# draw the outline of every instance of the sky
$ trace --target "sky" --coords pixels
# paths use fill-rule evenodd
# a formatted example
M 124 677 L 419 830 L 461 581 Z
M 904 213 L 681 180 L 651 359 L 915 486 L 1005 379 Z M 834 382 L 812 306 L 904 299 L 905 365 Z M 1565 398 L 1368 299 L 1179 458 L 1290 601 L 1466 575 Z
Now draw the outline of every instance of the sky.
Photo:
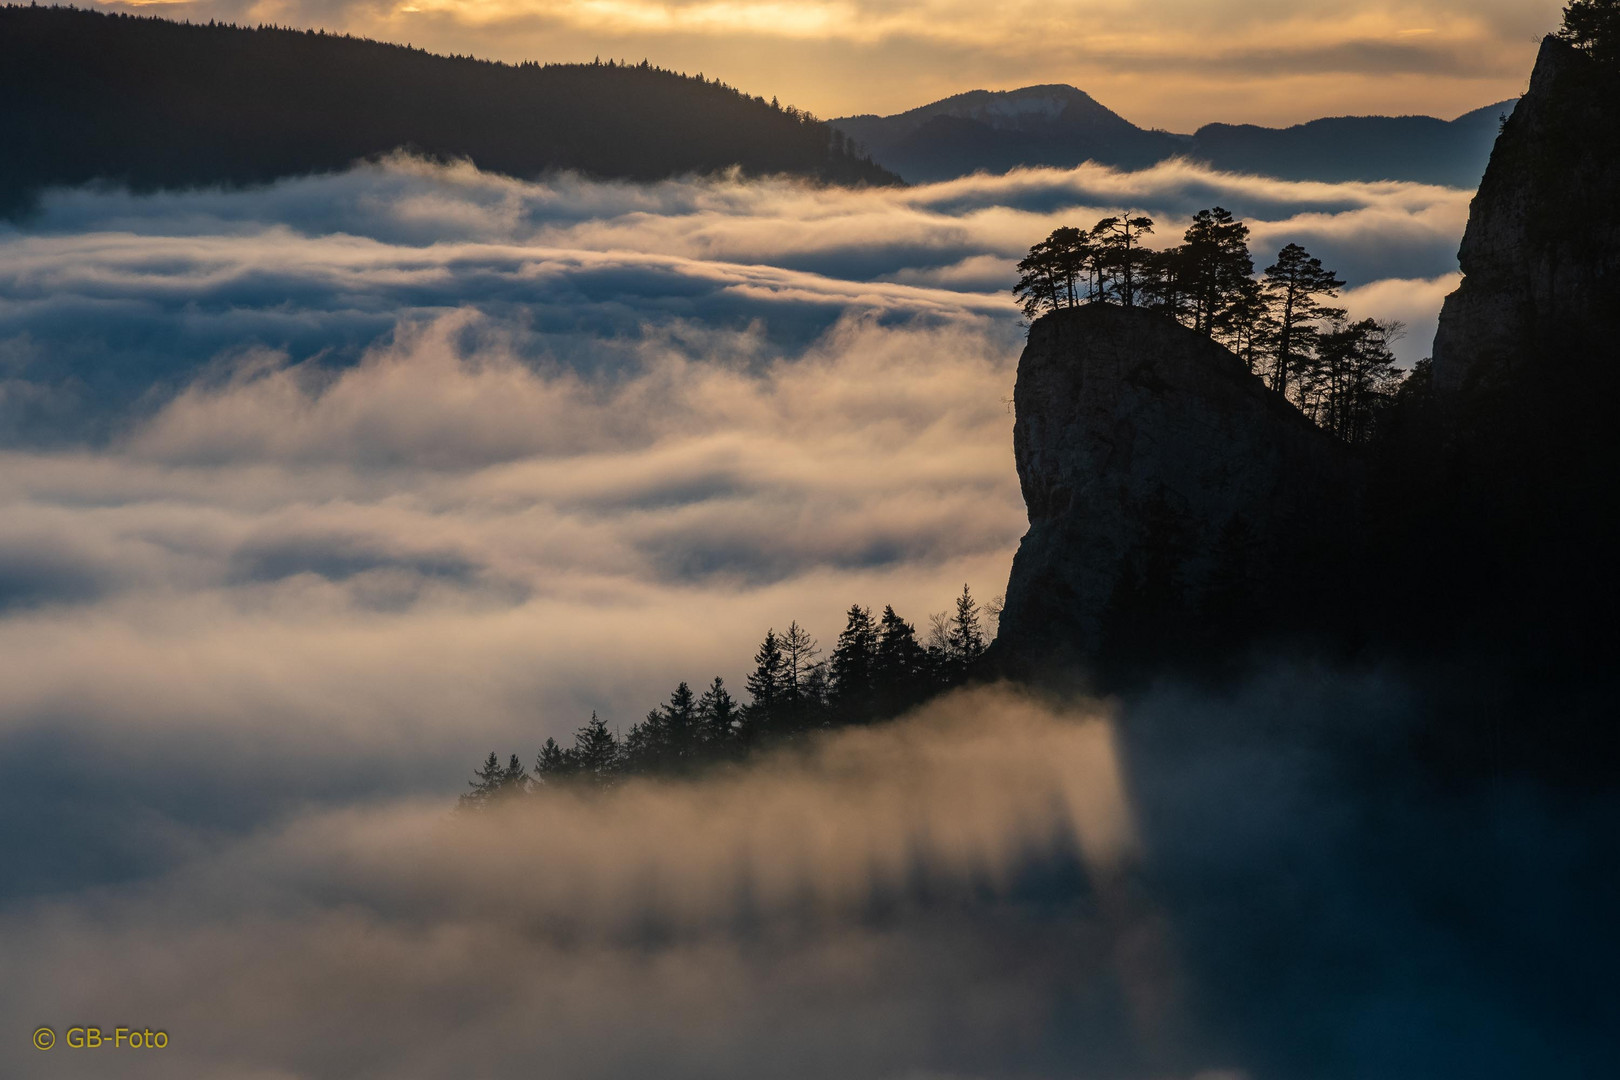
M 1009 89 L 1041 83 L 1075 84 L 1138 125 L 1186 132 L 1211 121 L 1284 125 L 1327 115 L 1422 114 L 1452 117 L 1521 94 L 1540 38 L 1559 24 L 1561 0 L 1286 0 L 1016 0 L 990 5 L 974 0 L 312 0 L 154 0 L 144 3 L 98 3 L 96 7 L 183 18 L 324 28 L 446 52 L 503 60 L 571 61 L 618 57 L 716 77 L 751 94 L 780 98 L 823 117 L 898 112 L 971 89 Z

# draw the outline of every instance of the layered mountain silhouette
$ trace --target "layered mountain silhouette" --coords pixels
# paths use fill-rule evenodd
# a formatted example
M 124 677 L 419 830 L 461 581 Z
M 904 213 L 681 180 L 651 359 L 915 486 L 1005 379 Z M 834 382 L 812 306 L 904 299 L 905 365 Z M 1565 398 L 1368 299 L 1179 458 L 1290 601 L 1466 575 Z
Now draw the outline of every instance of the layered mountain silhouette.
M 1070 85 L 1038 85 L 1010 91 L 971 91 L 892 116 L 854 116 L 830 122 L 863 146 L 878 163 L 913 182 L 946 180 L 980 171 L 995 173 L 1022 166 L 1070 167 L 1089 161 L 1121 168 L 1142 168 L 1177 156 L 1207 163 L 1224 170 L 1303 180 L 1344 181 L 1408 180 L 1471 188 L 1479 184 L 1502 121 L 1516 103 L 1511 99 L 1448 121 L 1426 116 L 1325 118 L 1283 129 L 1212 123 L 1189 135 L 1140 128 Z
M 287 176 L 343 169 L 356 161 L 402 148 L 436 158 L 470 160 L 481 168 L 524 178 L 566 168 L 597 177 L 645 180 L 739 168 L 749 175 L 790 174 L 843 184 L 895 183 L 896 177 L 852 151 L 844 137 L 813 117 L 702 78 L 658 69 L 647 64 L 508 65 L 312 31 L 191 24 L 63 8 L 4 6 L 0 19 L 0 213 L 16 212 L 44 187 L 108 180 L 139 190 L 264 182 Z

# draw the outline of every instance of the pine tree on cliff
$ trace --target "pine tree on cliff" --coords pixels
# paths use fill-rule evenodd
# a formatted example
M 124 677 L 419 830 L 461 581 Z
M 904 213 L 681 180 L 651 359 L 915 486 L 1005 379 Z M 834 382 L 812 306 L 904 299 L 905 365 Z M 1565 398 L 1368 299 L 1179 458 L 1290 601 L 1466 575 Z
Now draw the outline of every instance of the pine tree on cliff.
M 1095 260 L 1112 277 L 1112 292 L 1125 307 L 1135 306 L 1138 288 L 1145 276 L 1146 269 L 1151 261 L 1151 253 L 1141 247 L 1141 237 L 1153 232 L 1154 220 L 1145 216 L 1132 217 L 1126 215 L 1102 219 L 1091 230 L 1091 240 L 1096 252 Z
M 1620 0 L 1573 0 L 1564 8 L 1564 23 L 1558 34 L 1560 38 L 1591 54 L 1598 61 L 1607 64 L 1620 64 Z
M 1391 346 L 1404 332 L 1399 322 L 1379 322 L 1368 318 L 1354 323 L 1337 322 L 1318 335 L 1315 357 L 1301 373 L 1299 399 L 1302 407 L 1318 424 L 1353 445 L 1368 442 L 1401 381 Z
M 1324 305 L 1320 298 L 1335 298 L 1344 283 L 1299 245 L 1290 243 L 1279 252 L 1276 263 L 1265 271 L 1263 287 L 1276 334 L 1270 385 L 1280 393 L 1287 394 L 1297 375 L 1299 366 L 1313 354 L 1318 333 L 1317 322 L 1344 318 L 1345 311 Z
M 1209 337 L 1229 337 L 1249 315 L 1258 286 L 1253 277 L 1254 267 L 1248 244 L 1250 230 L 1222 206 L 1197 212 L 1186 233 L 1180 249 L 1193 329 Z
M 1083 291 L 1089 293 L 1093 290 L 1082 285 L 1082 279 L 1090 276 L 1094 252 L 1088 236 L 1076 227 L 1060 227 L 1032 247 L 1028 255 L 1017 266 L 1020 276 L 1012 291 L 1028 317 L 1034 319 L 1052 310 L 1079 305 Z

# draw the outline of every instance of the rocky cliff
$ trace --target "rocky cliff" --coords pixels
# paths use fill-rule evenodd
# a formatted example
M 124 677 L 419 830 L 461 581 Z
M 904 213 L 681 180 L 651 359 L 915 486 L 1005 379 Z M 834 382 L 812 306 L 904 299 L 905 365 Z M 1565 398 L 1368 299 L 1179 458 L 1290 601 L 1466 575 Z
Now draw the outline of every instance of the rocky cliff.
M 1018 369 L 1015 451 L 1031 526 L 1016 556 L 990 670 L 1016 675 L 1079 674 L 1107 685 L 1265 641 L 1330 640 L 1406 659 L 1439 655 L 1535 674 L 1525 685 L 1586 685 L 1610 672 L 1620 645 L 1620 527 L 1612 510 L 1620 485 L 1620 160 L 1620 69 L 1554 38 L 1543 45 L 1529 91 L 1505 125 L 1473 207 L 1461 253 L 1464 281 L 1445 305 L 1431 365 L 1405 387 L 1374 446 L 1354 452 L 1319 430 L 1221 347 L 1163 317 L 1102 304 L 1057 312 L 1035 322 Z
M 1358 471 L 1348 452 L 1252 375 L 1230 351 L 1168 319 L 1140 310 L 1100 304 L 1055 312 L 1034 323 L 1020 362 L 1015 393 L 1015 454 L 1031 526 L 1016 555 L 995 651 L 1005 669 L 1017 673 L 1068 667 L 1089 672 L 1126 666 L 1139 657 L 1202 647 L 1210 634 L 1249 633 L 1286 620 L 1293 598 L 1321 590 L 1316 571 L 1326 537 L 1346 535 L 1329 523 L 1349 520 L 1355 512 Z
M 1549 36 L 1543 43 L 1529 89 L 1504 126 L 1473 204 L 1459 257 L 1465 277 L 1459 289 L 1446 301 L 1432 355 L 1435 390 L 1445 403 L 1461 406 L 1510 382 L 1526 368 L 1577 363 L 1594 350 L 1612 352 L 1620 324 L 1620 122 L 1620 76 L 1567 43 Z

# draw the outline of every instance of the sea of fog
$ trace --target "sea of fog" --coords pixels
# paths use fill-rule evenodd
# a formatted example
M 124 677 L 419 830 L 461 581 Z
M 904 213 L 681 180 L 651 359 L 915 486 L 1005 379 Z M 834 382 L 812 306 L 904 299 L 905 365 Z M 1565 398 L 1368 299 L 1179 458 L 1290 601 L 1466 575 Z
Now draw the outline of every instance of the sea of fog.
M 958 695 L 893 728 L 841 734 L 815 750 L 689 786 L 641 785 L 610 801 L 560 799 L 542 813 L 468 823 L 446 814 L 472 767 L 490 749 L 526 757 L 597 712 L 623 729 L 682 681 L 740 684 L 759 637 L 796 619 L 829 644 L 850 604 L 890 605 L 921 625 L 967 583 L 985 600 L 1002 591 L 1025 518 L 1012 461 L 1010 399 L 1024 324 L 1007 291 L 1019 255 L 1051 229 L 1129 208 L 1151 214 L 1168 244 L 1198 209 L 1223 204 L 1250 223 L 1258 262 L 1298 241 L 1345 277 L 1351 314 L 1405 321 L 1404 362 L 1426 356 L 1472 193 L 1419 185 L 1286 183 L 1171 164 L 1131 175 L 1089 166 L 861 192 L 722 178 L 636 186 L 565 178 L 534 184 L 404 158 L 257 189 L 137 195 L 113 188 L 50 193 L 30 219 L 0 224 L 0 858 L 0 1059 L 8 1076 L 413 1077 L 1345 1077 L 1577 1075 L 1584 1019 L 1545 1006 L 1552 962 L 1588 913 L 1563 911 L 1557 931 L 1467 904 L 1501 887 L 1533 913 L 1588 864 L 1529 792 L 1496 791 L 1489 807 L 1419 807 L 1398 782 L 1369 796 L 1331 746 L 1397 743 L 1410 695 L 1386 673 L 1279 665 L 1220 701 L 1167 686 L 1131 702 L 1037 702 L 1007 688 Z M 170 1049 L 109 1061 L 27 1048 L 27 1030 L 73 1023 L 165 1027 Z M 1453 816 L 1511 826 L 1452 831 Z

